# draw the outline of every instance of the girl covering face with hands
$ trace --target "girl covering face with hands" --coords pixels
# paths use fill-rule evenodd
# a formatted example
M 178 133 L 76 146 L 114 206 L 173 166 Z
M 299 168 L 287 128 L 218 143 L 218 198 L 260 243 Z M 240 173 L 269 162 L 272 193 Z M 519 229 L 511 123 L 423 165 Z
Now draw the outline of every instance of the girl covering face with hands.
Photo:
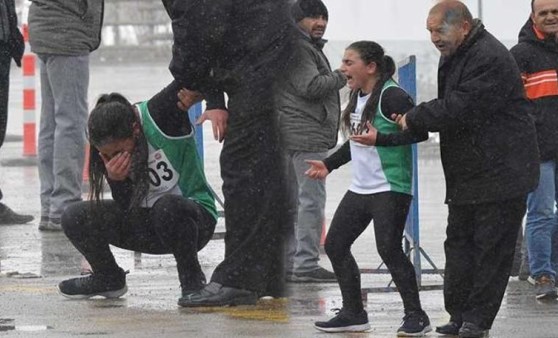
M 115 93 L 103 95 L 98 101 L 89 118 L 88 125 L 90 144 L 90 201 L 73 204 L 66 209 L 62 217 L 62 226 L 68 238 L 90 263 L 93 273 L 89 276 L 65 280 L 59 284 L 59 292 L 68 298 L 81 299 L 99 295 L 109 298 L 120 297 L 127 291 L 125 273 L 117 264 L 109 248 L 109 244 L 125 249 L 152 254 L 173 254 L 176 260 L 182 296 L 179 300 L 205 286 L 205 278 L 198 261 L 197 252 L 205 246 L 214 232 L 217 216 L 213 195 L 207 183 L 197 151 L 193 133 L 187 114 L 176 106 L 177 87 L 172 85 L 152 99 L 135 105 L 130 104 L 122 95 Z M 101 199 L 105 180 L 110 186 L 113 200 Z

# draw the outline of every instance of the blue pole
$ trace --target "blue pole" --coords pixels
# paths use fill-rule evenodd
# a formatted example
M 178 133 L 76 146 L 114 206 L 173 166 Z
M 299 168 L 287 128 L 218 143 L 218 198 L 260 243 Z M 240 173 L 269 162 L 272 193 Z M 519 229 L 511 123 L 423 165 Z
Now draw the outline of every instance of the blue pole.
M 418 188 L 418 170 L 417 149 L 417 145 L 413 143 L 412 148 L 413 176 L 413 183 L 412 187 L 413 193 L 413 198 L 406 225 L 405 234 L 405 239 L 412 244 L 413 249 L 412 254 L 412 260 L 415 270 L 418 286 L 421 286 L 422 271 L 421 266 L 419 210 L 418 201 L 419 197 Z M 398 75 L 399 83 L 404 90 L 416 101 L 416 56 L 412 55 L 406 59 L 399 63 Z

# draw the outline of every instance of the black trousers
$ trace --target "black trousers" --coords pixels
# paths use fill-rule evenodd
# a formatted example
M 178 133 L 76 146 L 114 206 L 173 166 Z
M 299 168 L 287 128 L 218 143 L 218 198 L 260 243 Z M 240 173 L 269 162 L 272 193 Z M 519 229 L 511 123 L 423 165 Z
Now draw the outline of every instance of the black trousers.
M 360 274 L 358 266 L 350 250 L 353 243 L 373 220 L 377 251 L 388 268 L 397 287 L 403 301 L 405 312 L 418 311 L 422 310 L 420 302 L 415 272 L 413 266 L 403 251 L 402 244 L 402 236 L 412 196 L 394 192 L 387 192 L 363 195 L 348 191 L 340 203 L 336 211 L 326 238 L 325 249 L 331 262 L 339 283 L 343 299 L 343 307 L 354 313 L 362 311 Z
M 187 289 L 191 286 L 198 286 L 203 273 L 198 261 L 197 254 L 210 240 L 215 228 L 216 220 L 202 206 L 191 200 L 175 195 L 166 195 L 158 200 L 151 208 L 139 208 L 131 212 L 123 209 L 115 202 L 110 200 L 102 201 L 100 205 L 92 209 L 90 202 L 78 202 L 68 206 L 62 216 L 62 226 L 66 235 L 77 249 L 83 254 L 90 264 L 94 272 L 104 272 L 109 273 L 119 268 L 109 248 L 109 244 L 125 249 L 152 254 L 173 254 L 176 260 L 179 277 L 182 287 Z
M 518 230 L 521 226 L 526 207 L 526 196 L 519 198 L 503 201 L 473 205 L 449 205 L 447 236 L 445 244 L 446 263 L 444 281 L 444 293 L 445 307 L 453 321 L 460 322 L 465 321 L 474 323 L 485 329 L 490 329 L 500 307 L 507 285 L 513 261 Z
M 9 88 L 10 80 L 9 82 L 11 60 L 12 58 L 9 51 L 9 46 L 1 41 L 0 43 L 0 147 L 2 146 L 5 138 L 7 125 L 8 111 Z
M 10 54 L 8 45 L 4 42 L 0 42 L 0 147 L 2 146 L 5 139 L 7 126 L 8 110 L 9 88 L 10 67 L 12 58 Z M 0 190 L 0 201 L 2 198 L 2 193 Z
M 262 295 L 282 295 L 284 286 L 283 228 L 286 223 L 285 218 L 287 214 L 285 204 L 286 190 L 284 175 L 284 169 L 273 102 L 257 98 L 270 97 L 269 86 L 255 87 L 251 86 L 250 90 L 242 89 L 233 95 L 229 101 L 229 112 L 228 129 L 220 157 L 221 171 L 223 186 L 226 231 L 224 260 L 216 268 L 211 280 L 226 286 L 254 291 Z

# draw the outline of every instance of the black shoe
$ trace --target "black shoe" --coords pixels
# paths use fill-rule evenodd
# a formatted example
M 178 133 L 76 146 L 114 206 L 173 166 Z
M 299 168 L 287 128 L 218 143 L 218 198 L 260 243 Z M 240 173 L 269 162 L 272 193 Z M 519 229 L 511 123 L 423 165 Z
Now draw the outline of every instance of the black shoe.
M 63 231 L 60 218 L 47 218 L 46 222 L 45 223 L 43 219 L 41 216 L 41 220 L 39 224 L 39 230 L 42 231 Z
M 255 305 L 258 298 L 256 292 L 247 290 L 224 286 L 215 282 L 211 282 L 202 289 L 179 299 L 178 305 L 184 307 L 222 306 L 249 305 Z
M 555 283 L 554 279 L 546 275 L 542 275 L 542 276 L 535 278 L 535 285 L 536 299 L 542 300 L 545 299 L 555 299 L 557 296 L 557 292 L 555 287 Z
M 397 335 L 404 337 L 422 336 L 431 331 L 432 331 L 430 324 L 429 318 L 424 311 L 414 311 L 410 312 L 404 316 L 402 325 L 400 327 L 397 332 Z
M 459 330 L 459 338 L 476 338 L 487 337 L 488 335 L 489 330 L 486 330 L 473 323 L 469 322 L 464 322 Z
M 438 333 L 445 335 L 454 335 L 454 336 L 459 334 L 460 326 L 461 328 L 461 323 L 458 323 L 454 321 L 450 321 L 444 325 L 436 327 L 435 331 Z
M 287 277 L 288 281 L 297 283 L 298 282 L 305 283 L 309 282 L 318 283 L 333 283 L 338 281 L 335 274 L 321 267 L 317 267 L 319 268 L 308 272 L 298 273 L 294 273 Z
M 205 274 L 201 273 L 198 278 L 194 278 L 194 282 L 190 281 L 186 281 L 185 278 L 181 282 L 181 291 L 182 295 L 178 302 L 180 304 L 183 298 L 187 298 L 188 296 L 201 290 L 206 286 L 206 279 Z
M 328 321 L 321 321 L 315 322 L 314 327 L 320 331 L 329 332 L 363 332 L 368 330 L 371 328 L 368 319 L 367 311 L 363 310 L 359 314 L 354 314 L 344 309 L 337 310 L 336 316 Z
M 123 295 L 127 292 L 126 277 L 126 272 L 119 268 L 119 271 L 110 274 L 100 273 L 95 273 L 88 276 L 70 279 L 63 281 L 58 285 L 59 293 L 68 298 L 73 299 L 87 299 L 96 296 L 102 296 L 108 298 L 117 298 Z
M 31 221 L 35 218 L 30 215 L 19 214 L 15 212 L 3 203 L 0 203 L 0 225 L 17 224 L 24 224 Z

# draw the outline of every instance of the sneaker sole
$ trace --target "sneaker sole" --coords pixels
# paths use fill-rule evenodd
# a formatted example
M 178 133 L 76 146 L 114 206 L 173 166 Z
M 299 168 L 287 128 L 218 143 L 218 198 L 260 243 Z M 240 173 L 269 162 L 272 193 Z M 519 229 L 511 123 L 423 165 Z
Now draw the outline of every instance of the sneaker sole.
M 215 302 L 193 303 L 189 302 L 180 298 L 177 304 L 182 307 L 217 307 L 228 306 L 251 305 L 256 305 L 258 298 L 254 295 L 238 297 L 226 302 Z
M 432 331 L 432 329 L 430 325 L 428 326 L 426 326 L 422 331 L 418 332 L 410 333 L 402 331 L 398 331 L 397 334 L 398 337 L 416 337 L 423 336 Z
M 321 327 L 314 325 L 314 328 L 321 331 L 326 332 L 332 333 L 347 332 L 364 332 L 368 331 L 372 328 L 371 327 L 369 323 L 365 323 L 367 324 L 354 325 L 343 327 L 335 327 L 327 328 Z
M 555 291 L 553 292 L 549 292 L 544 294 L 536 295 L 536 299 L 541 300 L 546 300 L 555 299 L 558 297 L 558 293 Z
M 310 277 L 302 277 L 292 276 L 286 281 L 296 283 L 337 283 L 337 279 L 318 279 Z
M 58 290 L 59 294 L 69 299 L 78 300 L 88 299 L 93 297 L 96 296 L 102 296 L 109 299 L 115 298 L 119 298 L 127 292 L 127 285 L 125 285 L 124 288 L 117 290 L 98 293 L 86 295 L 85 294 L 71 295 L 63 293 L 58 287 Z

